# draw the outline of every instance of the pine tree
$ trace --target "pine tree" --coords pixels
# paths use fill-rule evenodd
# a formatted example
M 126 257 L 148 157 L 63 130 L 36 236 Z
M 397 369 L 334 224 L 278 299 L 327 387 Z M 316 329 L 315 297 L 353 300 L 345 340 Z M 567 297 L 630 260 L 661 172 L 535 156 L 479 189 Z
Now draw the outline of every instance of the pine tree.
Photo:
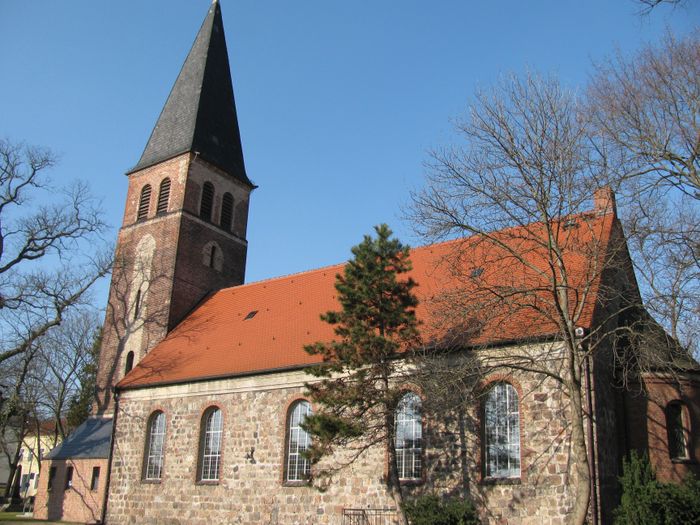
M 395 408 L 406 388 L 401 376 L 405 361 L 397 357 L 407 357 L 419 344 L 418 324 L 415 313 L 417 300 L 412 291 L 416 284 L 411 278 L 401 278 L 411 270 L 409 247 L 392 238 L 392 231 L 384 224 L 376 227 L 376 238 L 365 236 L 363 242 L 352 249 L 353 257 L 347 264 L 342 275 L 337 275 L 335 285 L 342 310 L 328 312 L 320 318 L 334 326 L 335 338 L 333 342 L 320 342 L 304 347 L 308 353 L 322 356 L 323 362 L 307 371 L 322 380 L 306 384 L 310 396 L 320 409 L 306 419 L 304 427 L 312 436 L 312 444 L 306 455 L 314 465 L 313 474 L 317 480 L 329 479 L 335 471 L 353 462 L 367 449 L 374 446 L 387 447 L 389 460 L 387 487 L 395 500 L 402 524 L 406 522 L 401 509 L 403 501 L 396 460 L 395 441 Z M 319 461 L 333 453 L 336 448 L 344 451 L 338 464 L 321 467 Z

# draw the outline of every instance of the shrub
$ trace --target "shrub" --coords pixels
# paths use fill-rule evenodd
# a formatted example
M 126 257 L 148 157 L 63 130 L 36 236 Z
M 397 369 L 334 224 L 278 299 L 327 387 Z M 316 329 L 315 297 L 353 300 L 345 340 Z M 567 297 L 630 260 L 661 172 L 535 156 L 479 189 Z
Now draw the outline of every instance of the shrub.
M 411 525 L 477 525 L 480 523 L 473 505 L 470 501 L 461 499 L 451 498 L 443 499 L 433 495 L 424 495 L 404 504 L 404 511 L 408 520 Z
M 687 479 L 682 484 L 662 483 L 657 481 L 647 456 L 640 456 L 634 452 L 623 463 L 623 474 L 621 478 L 622 494 L 620 506 L 615 510 L 615 525 L 683 525 L 693 523 L 700 523 L 700 483 L 693 477 Z

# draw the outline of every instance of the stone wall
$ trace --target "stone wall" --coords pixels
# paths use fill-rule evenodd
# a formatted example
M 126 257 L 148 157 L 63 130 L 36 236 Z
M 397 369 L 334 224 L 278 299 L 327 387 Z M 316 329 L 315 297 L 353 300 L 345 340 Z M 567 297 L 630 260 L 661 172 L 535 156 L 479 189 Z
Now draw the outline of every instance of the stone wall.
M 102 510 L 107 482 L 107 459 L 73 459 L 71 460 L 42 460 L 42 473 L 39 479 L 39 485 L 34 508 L 34 517 L 38 519 L 58 520 L 83 523 L 96 523 L 102 520 Z M 95 488 L 91 487 L 94 467 L 99 468 L 99 478 Z M 72 483 L 67 487 L 66 478 L 69 466 L 73 468 Z M 48 488 L 51 468 L 56 468 L 51 485 L 51 489 Z
M 286 409 L 293 400 L 303 397 L 303 372 L 289 372 L 123 392 L 119 403 L 111 485 L 107 514 L 109 524 L 144 523 L 201 525 L 215 523 L 258 524 L 341 524 L 343 508 L 383 508 L 395 506 L 384 486 L 386 452 L 377 447 L 364 454 L 359 461 L 342 471 L 323 493 L 307 486 L 286 486 L 283 478 Z M 549 379 L 521 373 L 518 377 L 493 377 L 488 380 L 509 380 L 520 394 L 522 476 L 518 479 L 490 480 L 482 475 L 480 404 L 476 402 L 465 411 L 435 410 L 432 414 L 426 402 L 424 459 L 426 464 L 424 481 L 406 486 L 408 495 L 431 492 L 471 495 L 487 523 L 562 525 L 574 499 L 569 485 L 567 408 L 564 396 Z M 223 410 L 222 472 L 219 483 L 198 483 L 196 473 L 201 419 L 205 410 L 214 404 Z M 167 425 L 163 477 L 159 483 L 142 481 L 147 420 L 156 409 L 165 412 Z

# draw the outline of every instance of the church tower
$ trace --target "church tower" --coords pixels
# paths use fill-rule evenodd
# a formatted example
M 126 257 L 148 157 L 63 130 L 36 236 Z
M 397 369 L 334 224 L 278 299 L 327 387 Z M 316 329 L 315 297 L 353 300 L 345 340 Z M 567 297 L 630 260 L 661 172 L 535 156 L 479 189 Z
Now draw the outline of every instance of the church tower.
M 243 283 L 247 248 L 246 231 L 250 193 L 255 187 L 248 178 L 245 170 L 220 7 L 216 0 L 211 6 L 165 104 L 139 161 L 127 174 L 129 182 L 123 223 L 118 236 L 112 280 L 104 327 L 97 382 L 97 415 L 112 414 L 112 388 L 132 367 L 203 299 L 214 290 Z

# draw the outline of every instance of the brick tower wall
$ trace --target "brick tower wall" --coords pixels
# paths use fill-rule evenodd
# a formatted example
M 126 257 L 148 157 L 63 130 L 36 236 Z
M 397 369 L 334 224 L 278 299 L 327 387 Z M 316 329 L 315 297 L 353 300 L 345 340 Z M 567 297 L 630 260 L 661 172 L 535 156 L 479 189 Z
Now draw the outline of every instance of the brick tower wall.
M 94 412 L 103 416 L 113 411 L 112 388 L 125 375 L 128 355 L 132 352 L 134 366 L 209 293 L 215 290 L 242 283 L 244 279 L 247 244 L 245 237 L 250 189 L 191 154 L 187 153 L 129 175 L 129 185 L 123 223 L 118 236 L 112 280 L 104 327 L 97 382 L 97 401 Z M 214 185 L 214 204 L 211 223 L 200 219 L 201 188 L 206 180 Z M 234 224 L 231 233 L 220 228 L 221 199 L 226 191 L 234 197 Z M 167 213 L 156 214 L 160 183 L 167 177 L 171 182 Z M 142 188 L 148 183 L 152 187 L 148 217 L 138 222 L 137 215 Z M 217 248 L 212 268 L 211 248 L 215 243 Z

